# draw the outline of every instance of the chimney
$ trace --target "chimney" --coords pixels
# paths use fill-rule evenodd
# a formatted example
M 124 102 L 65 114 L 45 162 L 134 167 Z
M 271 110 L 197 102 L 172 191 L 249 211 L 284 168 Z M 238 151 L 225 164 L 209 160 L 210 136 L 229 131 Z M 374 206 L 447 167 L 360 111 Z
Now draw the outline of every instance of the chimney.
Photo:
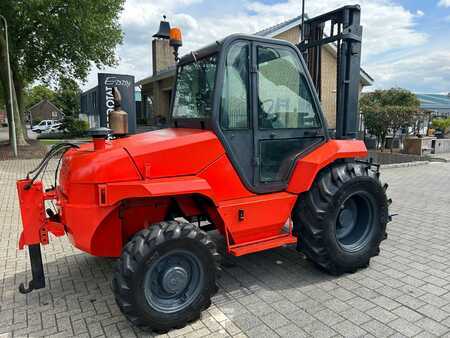
M 155 38 L 152 42 L 152 56 L 153 74 L 155 75 L 163 70 L 167 69 L 171 66 L 175 65 L 175 61 L 173 53 L 173 49 L 170 46 L 169 40 L 165 39 L 161 39 Z

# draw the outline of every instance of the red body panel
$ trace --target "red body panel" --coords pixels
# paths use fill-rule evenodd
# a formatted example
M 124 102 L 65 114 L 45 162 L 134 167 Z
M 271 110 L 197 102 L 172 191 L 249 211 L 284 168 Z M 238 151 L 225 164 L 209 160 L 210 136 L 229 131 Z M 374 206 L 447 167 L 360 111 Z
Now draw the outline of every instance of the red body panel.
M 353 140 L 330 140 L 313 151 L 298 161 L 290 180 L 287 190 L 292 193 L 299 194 L 309 190 L 318 172 L 322 169 L 338 159 L 349 158 L 365 158 L 368 154 L 366 147 L 363 141 Z
M 199 173 L 198 176 L 206 180 L 212 188 L 214 192 L 215 200 L 218 202 L 247 197 L 256 196 L 246 188 L 243 184 L 227 156 L 223 154 L 223 156 Z
M 175 203 L 185 216 L 206 214 L 227 239 L 228 248 L 233 254 L 240 255 L 293 242 L 295 240 L 284 225 L 289 224 L 290 216 L 298 194 L 309 189 L 318 171 L 337 159 L 342 158 L 365 157 L 367 153 L 364 143 L 359 141 L 329 141 L 298 161 L 289 184 L 285 192 L 257 195 L 251 192 L 244 186 L 215 134 L 210 131 L 187 129 L 166 129 L 106 142 L 105 149 L 94 151 L 92 144 L 83 145 L 80 149 L 68 151 L 61 166 L 60 183 L 56 194 L 44 194 L 41 183 L 36 181 L 30 190 L 23 190 L 23 181 L 18 182 L 24 231 L 21 240 L 21 245 L 43 243 L 43 238 L 35 233 L 45 226 L 51 231 L 52 224 L 44 216 L 43 199 L 55 198 L 60 208 L 60 222 L 55 225 L 56 232 L 64 227 L 72 243 L 81 250 L 100 256 L 119 256 L 125 241 L 137 231 L 152 223 L 164 220 Z M 31 208 L 26 204 L 36 200 Z
M 226 226 L 228 233 L 234 244 L 240 244 L 259 240 L 265 238 L 276 236 L 281 234 L 297 198 L 297 195 L 283 192 L 256 196 L 227 201 L 220 204 L 218 210 Z
M 122 234 L 120 228 L 120 220 L 118 217 L 118 210 L 117 206 L 101 207 L 97 203 L 93 204 L 71 204 L 63 200 L 61 203 L 62 218 L 61 220 L 65 227 L 68 236 L 73 245 L 86 252 L 99 256 L 114 256 L 121 251 L 122 245 Z M 112 235 L 104 236 L 103 241 L 100 245 L 95 247 L 93 243 L 96 232 L 106 233 L 101 229 L 105 223 L 108 225 L 104 227 L 111 229 Z M 116 217 L 108 216 L 111 214 Z
M 146 180 L 130 182 L 111 183 L 106 185 L 106 201 L 105 205 L 114 205 L 123 200 L 133 198 L 171 196 L 201 194 L 215 201 L 213 189 L 205 179 L 195 176 L 187 176 L 183 177 L 172 177 L 161 179 Z
M 190 129 L 181 129 L 169 128 L 141 134 L 118 140 L 115 146 L 123 146 L 129 153 L 135 162 L 138 169 L 143 176 L 147 178 L 155 178 L 179 176 L 194 175 L 217 159 L 225 153 L 224 149 L 215 134 L 210 131 Z
M 23 249 L 24 245 L 43 244 L 48 244 L 49 239 L 48 234 L 50 232 L 56 236 L 60 236 L 64 235 L 64 228 L 62 224 L 52 221 L 45 216 L 45 200 L 55 199 L 56 197 L 52 192 L 44 194 L 42 182 L 32 182 L 28 179 L 26 179 L 17 181 L 17 185 L 23 228 L 19 241 L 19 248 Z

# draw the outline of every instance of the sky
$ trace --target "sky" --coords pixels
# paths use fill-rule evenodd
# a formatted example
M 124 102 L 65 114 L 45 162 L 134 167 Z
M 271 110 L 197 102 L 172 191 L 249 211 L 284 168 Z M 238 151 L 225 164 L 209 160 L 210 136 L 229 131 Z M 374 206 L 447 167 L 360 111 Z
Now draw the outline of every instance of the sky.
M 363 39 L 363 49 L 362 66 L 375 80 L 372 89 L 384 89 L 394 87 L 402 87 L 417 93 L 450 93 L 450 0 L 305 0 L 307 14 L 311 17 L 335 9 L 344 5 L 359 3 L 362 11 Z M 82 88 L 87 89 L 96 85 L 98 72 L 109 72 L 135 75 L 136 81 L 151 75 L 151 36 L 157 31 L 163 14 L 167 15 L 171 25 L 181 27 L 183 34 L 183 45 L 179 54 L 187 53 L 233 33 L 252 33 L 290 19 L 301 14 L 301 0 L 228 0 L 224 1 L 210 0 L 126 0 L 120 21 L 124 34 L 123 42 L 116 50 L 119 61 L 117 67 L 100 69 L 93 68 Z

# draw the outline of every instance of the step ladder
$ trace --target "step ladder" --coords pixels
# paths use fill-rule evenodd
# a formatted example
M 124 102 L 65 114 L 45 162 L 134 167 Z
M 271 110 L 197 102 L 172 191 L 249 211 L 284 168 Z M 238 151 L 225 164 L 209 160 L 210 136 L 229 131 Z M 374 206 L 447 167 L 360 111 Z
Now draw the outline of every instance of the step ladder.
M 269 249 L 280 247 L 284 245 L 294 244 L 297 243 L 297 237 L 295 237 L 290 233 L 284 234 L 250 242 L 235 245 L 231 245 L 229 248 L 230 253 L 235 256 L 240 256 Z
M 286 245 L 297 244 L 297 237 L 292 235 L 292 230 L 293 224 L 291 218 L 289 218 L 284 225 L 282 233 L 277 235 L 248 242 L 236 244 L 231 244 L 228 232 L 226 232 L 226 240 L 229 248 L 228 252 L 235 256 L 240 256 L 261 251 L 275 248 L 280 247 Z

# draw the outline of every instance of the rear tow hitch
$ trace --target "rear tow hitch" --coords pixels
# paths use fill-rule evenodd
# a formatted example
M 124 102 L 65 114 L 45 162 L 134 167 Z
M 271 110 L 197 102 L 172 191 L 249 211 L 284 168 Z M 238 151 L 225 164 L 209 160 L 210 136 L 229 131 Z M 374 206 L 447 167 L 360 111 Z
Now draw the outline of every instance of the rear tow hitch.
M 44 288 L 45 286 L 45 279 L 42 261 L 41 250 L 40 244 L 34 244 L 28 246 L 31 265 L 32 273 L 32 279 L 29 283 L 28 288 L 25 288 L 24 282 L 19 285 L 19 292 L 23 294 L 27 294 L 34 290 Z

